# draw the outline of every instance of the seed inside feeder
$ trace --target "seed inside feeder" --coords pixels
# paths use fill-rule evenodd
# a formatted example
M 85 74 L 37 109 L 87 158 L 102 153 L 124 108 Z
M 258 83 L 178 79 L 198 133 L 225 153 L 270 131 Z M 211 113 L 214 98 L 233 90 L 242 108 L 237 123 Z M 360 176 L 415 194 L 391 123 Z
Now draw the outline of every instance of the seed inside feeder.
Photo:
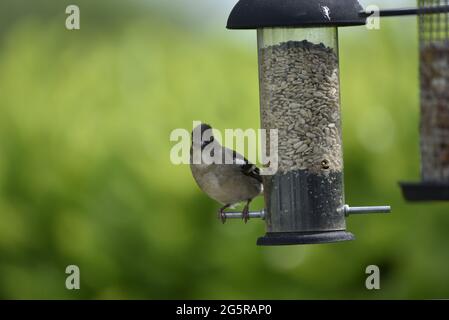
M 283 42 L 275 45 L 260 48 L 261 104 L 262 126 L 266 129 L 278 129 L 279 143 L 278 147 L 279 163 L 279 172 L 283 173 L 296 170 L 305 170 L 318 174 L 325 174 L 342 171 L 342 157 L 339 97 L 338 55 L 333 48 L 327 47 L 323 43 L 317 44 L 304 40 Z

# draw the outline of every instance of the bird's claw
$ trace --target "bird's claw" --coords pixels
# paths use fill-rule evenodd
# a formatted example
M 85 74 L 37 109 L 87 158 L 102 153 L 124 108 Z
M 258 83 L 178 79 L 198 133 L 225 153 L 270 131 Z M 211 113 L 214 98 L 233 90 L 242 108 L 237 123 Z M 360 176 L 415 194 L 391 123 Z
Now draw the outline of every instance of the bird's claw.
M 226 216 L 224 212 L 224 209 L 220 209 L 218 212 L 218 219 L 223 223 L 221 224 L 225 224 L 226 220 Z
M 249 214 L 249 207 L 247 206 L 245 206 L 242 212 L 242 218 L 245 224 L 246 224 L 249 219 L 250 219 Z

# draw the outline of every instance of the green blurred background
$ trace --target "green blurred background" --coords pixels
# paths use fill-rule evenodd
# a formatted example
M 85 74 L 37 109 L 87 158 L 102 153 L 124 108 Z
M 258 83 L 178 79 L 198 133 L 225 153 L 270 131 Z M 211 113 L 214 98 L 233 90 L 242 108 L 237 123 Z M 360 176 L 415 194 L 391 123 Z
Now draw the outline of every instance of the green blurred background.
M 255 33 L 251 31 L 229 31 L 225 29 L 226 17 L 235 1 L 195 0 L 158 1 L 154 0 L 111 1 L 1 0 L 0 9 L 0 298 L 138 299 L 253 298 L 287 299 L 336 298 L 372 299 L 425 298 L 449 298 L 449 204 L 406 204 L 401 196 L 397 181 L 415 181 L 419 179 L 418 116 L 418 65 L 416 17 L 383 19 L 380 31 L 369 31 L 364 27 L 340 29 L 341 76 L 344 135 L 346 198 L 351 205 L 393 205 L 394 214 L 350 217 L 347 228 L 357 236 L 357 241 L 328 245 L 257 248 L 255 241 L 265 231 L 263 221 L 218 223 L 215 213 L 219 206 L 199 191 L 192 178 L 188 166 L 173 166 L 169 160 L 169 133 L 176 128 L 191 129 L 193 119 L 207 121 L 218 128 L 259 128 L 257 63 Z M 65 9 L 68 4 L 79 4 L 81 11 L 81 31 L 65 30 Z M 65 267 L 72 263 L 81 268 L 81 290 L 68 291 L 65 287 Z M 381 268 L 381 290 L 368 291 L 365 287 L 365 268 L 372 263 Z M 413 5 L 415 1 L 379 1 L 387 6 Z M 263 208 L 260 198 L 253 208 Z

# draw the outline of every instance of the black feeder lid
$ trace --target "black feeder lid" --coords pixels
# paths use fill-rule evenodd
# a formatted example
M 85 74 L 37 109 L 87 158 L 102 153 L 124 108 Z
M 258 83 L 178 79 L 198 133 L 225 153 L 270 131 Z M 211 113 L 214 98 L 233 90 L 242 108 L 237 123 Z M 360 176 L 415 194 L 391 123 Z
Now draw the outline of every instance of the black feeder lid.
M 233 9 L 228 19 L 227 29 L 254 29 L 266 27 L 288 27 L 347 26 L 366 25 L 366 15 L 362 14 L 364 10 L 357 0 L 240 0 Z

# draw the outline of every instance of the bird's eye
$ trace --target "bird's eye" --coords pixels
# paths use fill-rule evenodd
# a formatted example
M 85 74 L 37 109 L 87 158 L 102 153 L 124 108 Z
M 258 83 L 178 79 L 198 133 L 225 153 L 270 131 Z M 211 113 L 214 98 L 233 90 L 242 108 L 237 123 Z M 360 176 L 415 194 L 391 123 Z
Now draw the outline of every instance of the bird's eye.
M 211 142 L 207 140 L 206 140 L 204 141 L 203 141 L 201 145 L 202 147 L 203 148 L 209 144 Z
M 214 141 L 214 137 L 212 137 L 208 140 L 203 140 L 201 144 L 202 148 L 203 148 Z

